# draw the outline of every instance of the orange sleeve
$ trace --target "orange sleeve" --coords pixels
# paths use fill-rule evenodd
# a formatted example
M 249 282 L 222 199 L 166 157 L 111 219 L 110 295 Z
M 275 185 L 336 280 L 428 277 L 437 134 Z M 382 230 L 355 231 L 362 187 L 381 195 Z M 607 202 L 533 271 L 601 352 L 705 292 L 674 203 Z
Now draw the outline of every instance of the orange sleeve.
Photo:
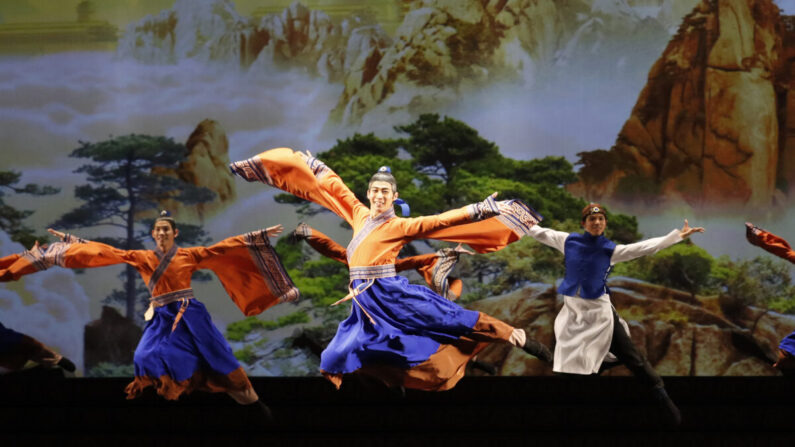
M 746 232 L 746 236 L 749 242 L 760 247 L 769 252 L 779 257 L 795 263 L 795 253 L 786 240 L 774 234 L 757 228 L 758 234 L 755 234 L 751 228 L 748 228 Z
M 441 240 L 468 244 L 475 252 L 484 253 L 496 251 L 528 234 L 530 228 L 542 220 L 543 216 L 519 200 L 511 200 L 504 202 L 509 206 L 509 211 L 484 220 L 446 228 L 437 229 L 423 234 L 424 238 Z
M 346 249 L 342 246 L 323 233 L 313 228 L 311 230 L 311 234 L 305 239 L 309 245 L 319 253 L 324 256 L 347 265 L 347 256 Z
M 303 199 L 311 201 L 333 212 L 352 225 L 357 213 L 367 212 L 367 208 L 360 202 L 334 171 L 330 169 L 321 161 L 313 157 L 305 157 L 289 148 L 278 148 L 263 152 L 249 159 L 231 163 L 230 168 L 233 174 L 239 175 L 248 181 L 259 181 L 275 187 Z
M 73 242 L 56 242 L 49 245 L 46 250 L 26 251 L 9 267 L 0 271 L 0 282 L 16 280 L 25 275 L 50 268 L 55 265 L 67 268 L 92 268 L 125 263 L 136 265 L 141 261 L 142 251 L 132 250 L 122 250 L 102 243 L 73 238 L 66 239 Z
M 16 254 L 5 257 L 0 260 L 0 282 L 7 282 L 17 280 L 23 276 L 47 268 L 43 263 L 35 263 L 34 252 L 26 251 L 21 254 Z
M 109 245 L 92 241 L 85 241 L 87 242 L 70 244 L 64 249 L 54 246 L 58 243 L 49 246 L 44 257 L 51 258 L 54 264 L 68 268 L 87 268 L 100 267 L 125 263 L 135 266 L 139 264 L 143 261 L 144 251 L 140 250 L 126 250 L 118 249 Z
M 428 254 L 420 255 L 397 259 L 395 263 L 396 271 L 416 270 L 424 276 L 429 283 L 428 277 L 424 272 L 424 270 L 432 269 L 434 264 L 435 264 L 438 256 L 436 253 L 430 253 Z
M 448 277 L 455 265 L 458 259 L 458 254 L 453 249 L 447 248 L 430 254 L 421 255 L 398 259 L 395 265 L 397 271 L 402 271 L 414 269 L 423 277 L 430 288 L 439 295 L 448 299 L 454 300 L 461 296 L 462 288 L 462 284 L 461 280 Z
M 187 249 L 196 263 L 196 269 L 210 269 L 216 274 L 231 299 L 241 310 L 247 316 L 255 315 L 280 302 L 297 300 L 299 296 L 299 292 L 283 266 L 269 240 L 266 230 L 259 230 L 226 239 L 209 247 L 193 247 Z
M 410 239 L 425 239 L 429 233 L 438 230 L 468 223 L 474 220 L 468 206 L 461 208 L 448 211 L 435 215 L 410 218 L 404 218 L 399 220 L 400 229 L 405 236 Z
M 22 254 L 14 254 L 0 258 L 0 269 L 7 269 L 19 259 L 22 257 Z

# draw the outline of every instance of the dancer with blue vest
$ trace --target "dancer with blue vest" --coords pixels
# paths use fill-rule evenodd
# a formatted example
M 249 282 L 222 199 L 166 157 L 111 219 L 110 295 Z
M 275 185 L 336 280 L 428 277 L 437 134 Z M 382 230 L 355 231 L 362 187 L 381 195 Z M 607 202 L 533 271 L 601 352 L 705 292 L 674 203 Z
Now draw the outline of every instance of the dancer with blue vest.
M 585 231 L 581 233 L 567 233 L 544 228 L 537 225 L 530 228 L 528 234 L 540 242 L 564 253 L 566 270 L 564 279 L 557 292 L 564 296 L 564 304 L 555 320 L 554 327 L 556 342 L 553 365 L 553 372 L 586 375 L 599 373 L 603 363 L 621 362 L 635 375 L 650 386 L 655 397 L 668 412 L 672 422 L 678 425 L 681 419 L 679 410 L 667 395 L 662 379 L 631 341 L 627 324 L 617 314 L 611 303 L 606 281 L 613 264 L 652 254 L 679 242 L 696 232 L 705 232 L 702 227 L 690 227 L 686 219 L 682 230 L 676 229 L 664 236 L 626 245 L 613 243 L 603 235 L 607 225 L 607 216 L 604 207 L 592 202 L 582 210 L 581 224 Z

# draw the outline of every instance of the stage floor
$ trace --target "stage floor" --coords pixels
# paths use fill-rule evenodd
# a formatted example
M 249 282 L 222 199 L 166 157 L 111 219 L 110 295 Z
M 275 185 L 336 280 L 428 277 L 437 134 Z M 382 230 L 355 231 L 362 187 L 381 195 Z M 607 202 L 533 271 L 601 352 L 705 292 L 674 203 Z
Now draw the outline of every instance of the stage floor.
M 676 430 L 669 429 L 647 391 L 630 377 L 466 377 L 454 390 L 436 393 L 408 390 L 404 396 L 372 383 L 348 379 L 339 392 L 322 378 L 252 378 L 256 390 L 274 412 L 275 421 L 269 427 L 262 424 L 257 415 L 236 404 L 227 396 L 198 393 L 170 403 L 151 393 L 132 401 L 125 400 L 124 389 L 128 378 L 96 379 L 63 378 L 57 371 L 0 376 L 0 445 L 187 445 L 354 445 L 500 445 L 517 442 L 521 445 L 562 442 L 583 445 L 617 444 L 650 445 L 795 445 L 795 380 L 782 377 L 665 377 L 669 394 L 682 410 L 683 424 Z

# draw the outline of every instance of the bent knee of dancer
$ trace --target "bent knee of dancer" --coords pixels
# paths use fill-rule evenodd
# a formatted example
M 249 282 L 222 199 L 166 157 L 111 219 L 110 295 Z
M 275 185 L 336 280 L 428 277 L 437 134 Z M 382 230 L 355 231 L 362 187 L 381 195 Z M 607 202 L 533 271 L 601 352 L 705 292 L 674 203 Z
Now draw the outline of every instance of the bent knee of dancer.
M 24 334 L 21 343 L 24 350 L 27 354 L 28 359 L 45 366 L 52 367 L 56 365 L 60 360 L 62 356 L 47 347 L 37 340 Z
M 242 390 L 231 390 L 226 393 L 239 404 L 245 405 L 253 403 L 259 400 L 259 397 L 251 385 L 247 388 Z
M 478 341 L 495 342 L 501 341 L 515 344 L 511 337 L 517 336 L 524 337 L 524 335 L 518 335 L 516 328 L 508 324 L 485 313 L 479 312 L 478 319 L 473 327 L 471 332 L 468 336 L 473 339 Z M 523 329 L 520 333 L 524 334 Z M 521 339 L 523 344 L 524 338 Z
M 35 362 L 48 367 L 53 367 L 59 363 L 63 357 L 59 354 L 45 347 L 44 347 L 36 353 L 31 359 Z

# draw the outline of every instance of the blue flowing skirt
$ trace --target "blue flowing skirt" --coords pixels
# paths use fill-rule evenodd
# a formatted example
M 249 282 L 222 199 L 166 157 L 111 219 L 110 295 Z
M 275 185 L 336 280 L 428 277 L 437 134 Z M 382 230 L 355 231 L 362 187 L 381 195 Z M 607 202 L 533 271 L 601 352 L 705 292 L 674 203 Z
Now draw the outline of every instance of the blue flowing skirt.
M 780 349 L 785 351 L 794 356 L 795 356 L 795 332 L 793 332 L 781 340 L 779 347 Z
M 153 318 L 148 322 L 134 355 L 135 376 L 140 377 L 148 377 L 156 379 L 166 375 L 178 382 L 191 378 L 197 371 L 214 372 L 225 376 L 241 366 L 234 356 L 230 347 L 213 323 L 204 305 L 196 299 L 192 299 L 173 333 L 172 326 L 181 305 L 178 301 L 155 309 Z
M 336 334 L 321 356 L 321 370 L 334 374 L 350 373 L 366 365 L 387 365 L 407 369 L 422 363 L 438 350 L 441 344 L 449 344 L 470 333 L 478 320 L 480 312 L 468 310 L 438 295 L 426 287 L 411 284 L 402 276 L 375 279 L 373 285 L 355 298 L 350 316 L 340 323 Z M 361 307 L 376 321 L 374 326 Z M 354 280 L 353 287 L 358 286 L 364 280 Z

